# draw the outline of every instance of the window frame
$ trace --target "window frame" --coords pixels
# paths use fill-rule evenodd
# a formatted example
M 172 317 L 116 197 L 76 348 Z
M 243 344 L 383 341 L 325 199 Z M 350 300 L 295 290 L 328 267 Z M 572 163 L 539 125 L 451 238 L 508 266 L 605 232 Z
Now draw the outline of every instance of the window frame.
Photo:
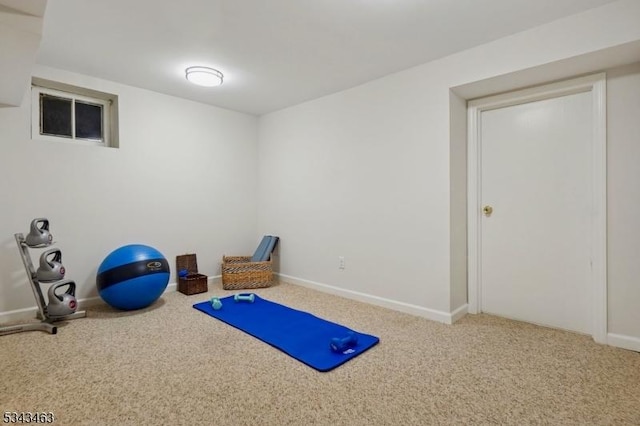
M 115 124 L 114 119 L 117 100 L 116 96 L 68 85 L 58 84 L 34 78 L 31 87 L 32 116 L 31 121 L 31 140 L 38 140 L 64 142 L 88 146 L 118 147 L 113 131 Z M 72 100 L 71 137 L 60 135 L 45 134 L 41 132 L 41 125 L 42 115 L 40 99 L 41 94 Z M 102 107 L 102 139 L 76 138 L 75 115 L 76 117 L 75 105 L 76 101 L 93 105 L 98 105 Z

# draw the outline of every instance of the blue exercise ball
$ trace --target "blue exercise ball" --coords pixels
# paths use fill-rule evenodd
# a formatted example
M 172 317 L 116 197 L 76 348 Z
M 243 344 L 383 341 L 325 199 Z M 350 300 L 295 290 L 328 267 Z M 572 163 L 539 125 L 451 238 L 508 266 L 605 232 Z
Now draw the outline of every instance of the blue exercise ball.
M 99 266 L 97 274 L 97 287 L 99 295 L 106 303 L 115 308 L 123 310 L 132 310 L 139 309 L 149 306 L 158 299 L 167 287 L 170 275 L 169 264 L 163 255 L 156 249 L 145 245 L 135 244 L 121 247 L 110 253 Z

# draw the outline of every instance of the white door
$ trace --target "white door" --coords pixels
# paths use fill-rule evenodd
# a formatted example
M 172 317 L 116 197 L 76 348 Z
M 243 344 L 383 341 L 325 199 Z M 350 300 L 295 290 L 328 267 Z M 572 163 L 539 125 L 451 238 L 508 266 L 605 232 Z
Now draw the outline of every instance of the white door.
M 592 173 L 593 105 L 591 92 L 580 92 L 481 112 L 479 121 L 480 187 L 479 201 L 483 211 L 480 222 L 480 278 L 481 282 L 480 301 L 481 311 L 518 320 L 589 334 L 593 331 L 592 314 L 591 264 Z

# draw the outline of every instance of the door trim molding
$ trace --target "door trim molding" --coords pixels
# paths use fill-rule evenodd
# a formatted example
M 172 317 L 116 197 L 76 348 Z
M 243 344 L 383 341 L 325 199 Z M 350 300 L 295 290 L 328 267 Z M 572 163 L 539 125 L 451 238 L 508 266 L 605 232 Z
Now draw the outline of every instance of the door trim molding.
M 592 93 L 593 117 L 593 137 L 591 149 L 591 188 L 592 214 L 590 235 L 591 249 L 591 273 L 589 286 L 591 290 L 592 336 L 597 343 L 607 343 L 607 281 L 606 242 L 607 238 L 606 197 L 606 73 L 599 73 L 592 75 L 474 100 L 468 101 L 467 170 L 467 230 L 468 252 L 468 308 L 470 313 L 481 313 L 481 305 L 481 230 L 480 221 L 482 217 L 481 192 L 480 115 L 484 111 L 579 93 L 588 92 Z

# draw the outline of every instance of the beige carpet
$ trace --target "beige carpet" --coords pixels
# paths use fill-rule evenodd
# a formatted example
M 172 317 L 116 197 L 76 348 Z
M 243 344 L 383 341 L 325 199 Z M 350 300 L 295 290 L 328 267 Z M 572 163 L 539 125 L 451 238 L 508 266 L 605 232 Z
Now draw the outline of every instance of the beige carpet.
M 595 344 L 589 337 L 483 315 L 469 315 L 451 326 L 287 284 L 281 283 L 271 288 L 254 291 L 264 297 L 381 338 L 379 345 L 333 371 L 321 374 L 266 344 L 191 308 L 193 304 L 216 295 L 230 295 L 215 284 L 207 294 L 188 296 L 175 292 L 165 295 L 149 309 L 124 313 L 102 305 L 89 309 L 87 318 L 72 320 L 60 327 L 56 336 L 37 331 L 0 336 L 0 410 L 5 411 L 53 412 L 59 425 L 419 425 L 443 424 L 470 425 L 494 424 L 605 425 L 640 425 L 640 353 Z

